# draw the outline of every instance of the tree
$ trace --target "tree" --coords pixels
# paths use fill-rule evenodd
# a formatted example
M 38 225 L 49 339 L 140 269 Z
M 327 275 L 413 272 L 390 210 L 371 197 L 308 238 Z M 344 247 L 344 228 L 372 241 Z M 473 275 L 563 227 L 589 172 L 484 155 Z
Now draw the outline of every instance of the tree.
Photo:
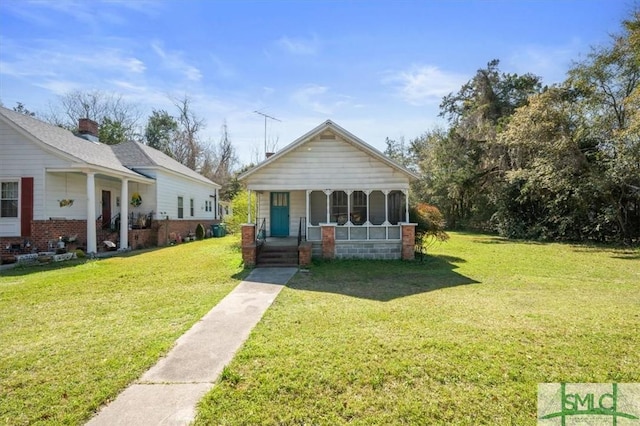
M 221 131 L 221 137 L 217 145 L 203 150 L 203 159 L 201 173 L 222 186 L 220 193 L 221 199 L 227 201 L 231 200 L 239 190 L 239 188 L 234 176 L 234 169 L 237 164 L 237 157 L 229 135 L 227 123 L 225 121 L 222 126 Z
M 174 117 L 173 117 L 163 110 L 153 110 L 151 115 L 148 119 L 144 134 L 147 145 L 148 145 L 172 157 L 174 156 L 171 149 L 174 138 L 175 139 L 178 128 L 178 124 Z
M 49 114 L 44 117 L 46 121 L 73 131 L 77 131 L 79 118 L 86 118 L 96 121 L 100 127 L 108 127 L 104 133 L 107 138 L 106 142 L 113 144 L 136 138 L 137 134 L 137 125 L 140 115 L 136 106 L 125 101 L 121 95 L 114 93 L 109 93 L 97 90 L 91 91 L 81 91 L 77 90 L 68 93 L 58 98 L 58 103 L 51 105 Z
M 540 78 L 531 74 L 522 75 L 502 73 L 498 70 L 499 60 L 493 60 L 488 63 L 486 68 L 478 70 L 475 76 L 460 88 L 457 93 L 451 93 L 442 99 L 440 115 L 448 119 L 449 130 L 430 132 L 413 141 L 410 148 L 411 153 L 420 170 L 425 175 L 424 188 L 417 190 L 442 209 L 450 227 L 457 228 L 462 227 L 487 228 L 491 217 L 495 211 L 493 190 L 500 185 L 506 154 L 501 146 L 495 143 L 497 136 L 517 108 L 526 104 L 528 96 L 541 90 Z
M 181 98 L 173 100 L 178 112 L 176 119 L 178 126 L 176 136 L 172 143 L 171 150 L 175 159 L 193 170 L 198 170 L 204 149 L 199 137 L 199 133 L 205 126 L 205 121 L 197 116 L 192 110 L 192 100 L 186 95 Z

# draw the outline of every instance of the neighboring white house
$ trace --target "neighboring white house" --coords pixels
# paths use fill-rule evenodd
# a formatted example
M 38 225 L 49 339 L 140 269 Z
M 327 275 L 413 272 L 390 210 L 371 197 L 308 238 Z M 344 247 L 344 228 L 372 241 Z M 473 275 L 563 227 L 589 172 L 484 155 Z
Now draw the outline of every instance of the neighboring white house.
M 408 197 L 410 182 L 418 178 L 415 173 L 399 165 L 348 131 L 328 120 L 239 177 L 247 186 L 248 190 L 257 193 L 258 218 L 248 218 L 249 223 L 257 224 L 256 237 L 292 237 L 301 234 L 301 238 L 311 242 L 313 255 L 327 257 L 374 258 L 394 259 L 412 257 L 413 253 L 403 256 L 403 224 L 408 227 L 409 217 Z M 334 245 L 324 243 L 330 233 Z
M 97 124 L 89 120 L 81 120 L 79 128 L 81 135 L 77 136 L 69 131 L 0 106 L 0 241 L 2 251 L 36 246 L 40 249 L 46 249 L 50 242 L 63 236 L 74 235 L 88 252 L 96 252 L 101 245 L 100 237 L 115 232 L 121 248 L 135 246 L 143 241 L 161 245 L 166 242 L 169 234 L 193 232 L 198 222 L 207 227 L 216 222 L 219 185 L 207 179 L 153 148 L 134 142 L 111 146 L 99 143 L 97 139 Z

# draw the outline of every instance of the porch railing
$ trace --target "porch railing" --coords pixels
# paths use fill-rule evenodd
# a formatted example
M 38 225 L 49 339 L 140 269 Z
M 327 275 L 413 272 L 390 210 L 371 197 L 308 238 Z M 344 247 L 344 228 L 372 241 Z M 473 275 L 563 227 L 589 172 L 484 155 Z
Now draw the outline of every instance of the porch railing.
M 259 219 L 260 225 L 258 231 L 256 235 L 256 243 L 258 247 L 262 246 L 265 243 L 266 239 L 266 218 L 262 218 L 261 221 Z
M 306 217 L 300 217 L 299 222 L 298 237 L 298 241 L 297 243 L 299 247 L 302 241 L 306 241 Z

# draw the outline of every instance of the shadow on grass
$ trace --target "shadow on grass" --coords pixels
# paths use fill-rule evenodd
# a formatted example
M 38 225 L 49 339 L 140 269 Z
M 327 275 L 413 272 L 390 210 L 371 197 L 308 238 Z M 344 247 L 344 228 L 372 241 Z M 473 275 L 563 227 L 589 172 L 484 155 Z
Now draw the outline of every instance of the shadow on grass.
M 328 261 L 317 261 L 309 268 L 309 272 L 298 273 L 286 286 L 292 289 L 306 291 L 333 293 L 347 296 L 384 302 L 413 295 L 464 285 L 479 284 L 479 282 L 454 271 L 458 267 L 451 262 L 463 263 L 464 259 L 447 256 L 431 256 L 427 255 L 422 262 L 345 260 Z

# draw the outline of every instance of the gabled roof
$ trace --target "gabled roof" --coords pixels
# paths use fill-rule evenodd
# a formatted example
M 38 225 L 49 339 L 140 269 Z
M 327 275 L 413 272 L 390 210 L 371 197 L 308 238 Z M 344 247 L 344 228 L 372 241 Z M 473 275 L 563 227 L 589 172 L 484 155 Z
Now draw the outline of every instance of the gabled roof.
M 124 167 L 109 146 L 104 144 L 92 142 L 78 137 L 68 130 L 39 120 L 35 118 L 5 108 L 0 106 L 0 117 L 4 118 L 11 127 L 18 131 L 59 156 L 63 157 L 70 161 L 110 170 L 119 174 L 139 178 L 144 177 Z
M 220 185 L 210 180 L 198 173 L 182 164 L 160 151 L 146 145 L 134 141 L 131 141 L 112 146 L 113 151 L 123 164 L 128 167 L 134 169 L 154 168 L 158 167 L 180 174 L 184 175 L 198 181 L 215 186 L 220 188 Z
M 79 165 L 95 166 L 122 175 L 141 180 L 150 181 L 147 177 L 135 171 L 136 168 L 159 167 L 204 183 L 218 187 L 220 186 L 154 148 L 135 142 L 127 142 L 117 145 L 108 145 L 91 141 L 78 137 L 68 130 L 0 106 L 0 118 L 4 118 L 11 127 L 55 154 Z
M 395 162 L 378 150 L 330 120 L 328 120 L 316 127 L 259 164 L 243 173 L 239 177 L 240 180 L 245 179 L 266 166 L 275 162 L 289 153 L 327 131 L 331 131 L 348 143 L 405 175 L 411 180 L 418 180 L 420 176 Z

